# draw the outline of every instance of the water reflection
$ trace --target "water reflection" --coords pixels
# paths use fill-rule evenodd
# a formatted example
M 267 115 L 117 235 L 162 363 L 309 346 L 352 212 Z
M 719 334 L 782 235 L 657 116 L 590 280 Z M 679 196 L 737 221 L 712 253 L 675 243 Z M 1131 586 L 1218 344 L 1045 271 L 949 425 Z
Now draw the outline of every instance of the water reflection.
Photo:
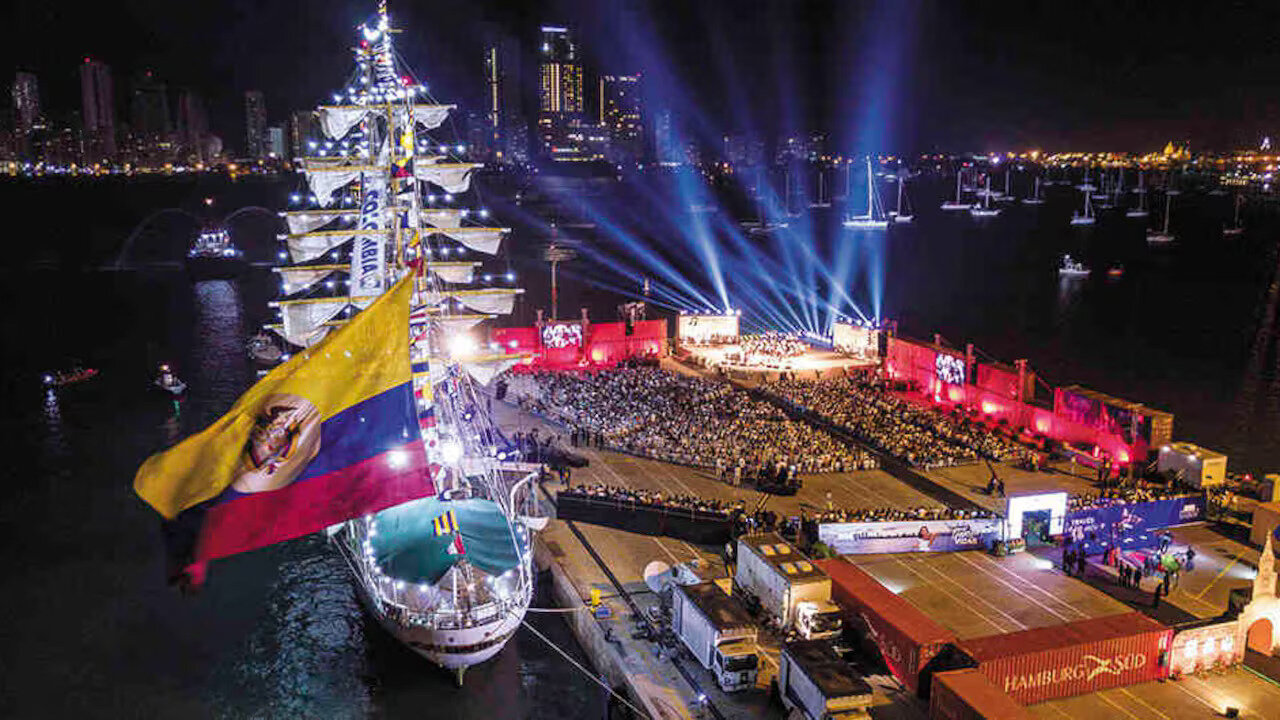
M 1059 275 L 1058 289 L 1057 291 L 1054 316 L 1056 325 L 1061 326 L 1068 324 L 1077 314 L 1080 307 L 1086 276 Z
M 193 359 L 194 377 L 201 381 L 192 388 L 201 400 L 224 406 L 233 400 L 247 385 L 244 369 L 244 354 L 245 333 L 243 321 L 243 301 L 240 289 L 234 281 L 222 280 L 209 280 L 195 283 L 193 289 L 195 312 L 195 323 L 191 353 Z

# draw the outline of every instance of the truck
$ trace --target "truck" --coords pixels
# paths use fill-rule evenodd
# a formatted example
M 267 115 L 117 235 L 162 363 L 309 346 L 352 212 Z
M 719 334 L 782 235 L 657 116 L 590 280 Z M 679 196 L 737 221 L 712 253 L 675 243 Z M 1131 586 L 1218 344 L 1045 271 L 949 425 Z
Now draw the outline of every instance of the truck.
M 873 700 L 872 687 L 846 663 L 839 658 L 829 644 L 820 640 L 800 640 L 784 643 L 780 654 L 778 671 L 775 681 L 775 689 L 791 718 L 796 711 L 807 720 L 851 720 L 869 718 L 868 710 Z
M 754 687 L 758 676 L 759 656 L 757 648 L 758 628 L 741 605 L 713 581 L 689 585 L 676 585 L 672 597 L 672 621 L 673 629 L 700 664 L 712 673 L 721 690 L 731 692 Z
M 803 639 L 823 639 L 840 637 L 843 627 L 843 611 L 831 599 L 831 579 L 826 573 L 776 533 L 764 533 L 739 537 L 734 583 L 737 590 L 758 603 L 763 611 L 778 621 L 783 628 L 793 628 Z

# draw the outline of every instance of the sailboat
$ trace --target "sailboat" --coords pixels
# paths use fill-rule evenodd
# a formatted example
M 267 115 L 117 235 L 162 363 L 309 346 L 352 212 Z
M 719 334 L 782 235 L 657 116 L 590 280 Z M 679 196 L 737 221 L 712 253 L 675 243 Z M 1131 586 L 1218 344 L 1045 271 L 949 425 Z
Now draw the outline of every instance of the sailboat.
M 1092 210 L 1092 202 L 1091 191 L 1094 187 L 1088 183 L 1086 177 L 1086 183 L 1080 187 L 1083 191 L 1083 213 L 1074 214 L 1071 220 L 1071 225 L 1094 225 L 1095 219 Z
M 914 219 L 914 215 L 908 211 L 904 213 L 904 171 L 900 164 L 897 176 L 897 205 L 896 210 L 890 212 L 893 222 L 903 224 L 911 223 Z M 909 199 L 906 200 L 909 206 Z
M 1126 211 L 1126 217 L 1135 218 L 1144 218 L 1148 216 L 1147 203 L 1147 190 L 1144 181 L 1144 172 L 1140 169 L 1138 175 L 1138 186 L 1131 191 L 1137 194 L 1139 198 L 1138 207 L 1130 209 Z
M 942 203 L 941 209 L 950 211 L 967 210 L 973 206 L 962 201 L 962 194 L 963 188 L 962 183 L 964 171 L 962 167 L 957 169 L 956 184 L 956 195 L 954 201 L 946 201 Z
M 350 567 L 359 596 L 382 627 L 414 651 L 454 673 L 460 685 L 465 669 L 495 656 L 520 627 L 533 595 L 532 533 L 541 526 L 533 485 L 537 466 L 506 460 L 507 446 L 489 413 L 483 387 L 522 358 L 477 340 L 482 323 L 511 312 L 520 289 L 511 286 L 509 273 L 497 285 L 479 286 L 481 262 L 463 259 L 470 250 L 481 256 L 495 256 L 508 229 L 486 225 L 487 212 L 460 208 L 478 165 L 453 156 L 464 149 L 436 135 L 456 106 L 437 103 L 395 53 L 385 0 L 372 20 L 358 28 L 353 82 L 315 111 L 326 140 L 299 163 L 310 190 L 301 206 L 283 214 L 289 233 L 282 235 L 281 298 L 271 303 L 280 316 L 268 329 L 301 353 L 365 308 L 407 273 L 416 274 L 409 326 L 414 393 L 434 494 L 329 527 L 329 539 Z
M 886 229 L 888 225 L 888 220 L 884 218 L 883 210 L 879 208 L 880 202 L 876 192 L 870 157 L 869 155 L 866 160 L 867 188 L 867 214 L 851 216 L 842 223 L 845 228 L 868 229 Z
M 992 208 L 990 205 L 992 194 L 990 186 L 991 180 L 989 172 L 986 176 L 986 187 L 983 196 L 983 200 L 980 206 L 976 205 L 969 210 L 971 216 L 979 218 L 985 218 L 998 216 L 1001 211 L 999 208 Z
M 1153 231 L 1148 228 L 1147 235 L 1147 243 L 1154 245 L 1160 245 L 1172 243 L 1175 238 L 1170 231 L 1171 204 L 1173 196 L 1180 192 L 1166 186 L 1165 197 L 1165 209 L 1163 227 L 1161 231 Z
M 820 167 L 818 170 L 817 196 L 814 202 L 810 203 L 809 207 L 818 209 L 831 207 L 831 201 L 826 198 L 825 187 L 825 174 Z
M 1029 205 L 1041 205 L 1045 202 L 1041 193 L 1041 178 L 1038 176 L 1034 178 L 1033 192 L 1030 197 L 1022 198 L 1021 203 Z
M 1241 222 L 1241 210 L 1244 200 L 1243 196 L 1237 192 L 1234 199 L 1234 218 L 1232 226 L 1223 228 L 1223 236 L 1236 236 L 1240 235 L 1244 232 L 1244 228 Z

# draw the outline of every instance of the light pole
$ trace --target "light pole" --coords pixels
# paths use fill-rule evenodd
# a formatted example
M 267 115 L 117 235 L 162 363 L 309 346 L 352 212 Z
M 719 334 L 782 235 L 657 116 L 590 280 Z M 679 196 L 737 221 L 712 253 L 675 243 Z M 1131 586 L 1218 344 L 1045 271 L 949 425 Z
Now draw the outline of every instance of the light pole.
M 558 302 L 557 271 L 558 263 L 575 259 L 578 254 L 573 249 L 557 245 L 553 242 L 546 247 L 543 252 L 543 260 L 550 263 L 551 297 L 551 319 L 554 323 L 558 318 L 557 310 Z

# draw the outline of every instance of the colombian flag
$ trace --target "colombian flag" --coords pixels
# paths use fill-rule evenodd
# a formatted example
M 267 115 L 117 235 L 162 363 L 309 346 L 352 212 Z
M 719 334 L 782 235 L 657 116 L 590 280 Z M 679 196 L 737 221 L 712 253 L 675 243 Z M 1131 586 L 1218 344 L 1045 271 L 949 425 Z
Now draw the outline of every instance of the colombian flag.
M 412 272 L 347 324 L 269 373 L 238 400 L 229 412 L 206 429 L 145 461 L 135 476 L 134 491 L 167 520 L 166 535 L 187 547 L 178 550 L 180 570 L 198 585 L 208 561 L 319 531 L 325 527 L 435 493 L 422 441 L 410 369 L 409 340 L 409 309 L 413 278 Z

